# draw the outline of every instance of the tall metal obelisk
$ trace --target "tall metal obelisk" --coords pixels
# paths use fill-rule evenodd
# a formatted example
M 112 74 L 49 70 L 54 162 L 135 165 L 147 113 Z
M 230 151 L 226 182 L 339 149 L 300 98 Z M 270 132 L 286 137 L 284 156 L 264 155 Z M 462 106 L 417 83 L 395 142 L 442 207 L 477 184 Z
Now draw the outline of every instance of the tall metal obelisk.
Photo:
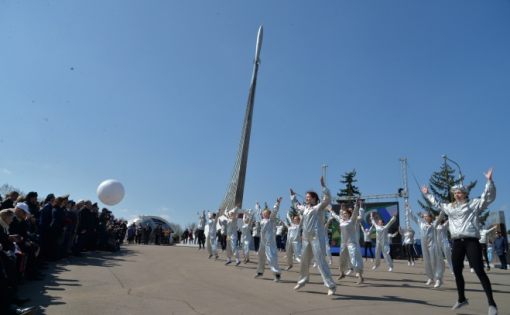
M 236 160 L 228 188 L 220 207 L 221 210 L 230 209 L 237 205 L 242 207 L 243 198 L 249 147 L 255 95 L 258 71 L 260 62 L 260 52 L 262 44 L 263 34 L 263 28 L 261 25 L 258 30 L 254 62 L 253 71 L 249 92 L 243 127 Z

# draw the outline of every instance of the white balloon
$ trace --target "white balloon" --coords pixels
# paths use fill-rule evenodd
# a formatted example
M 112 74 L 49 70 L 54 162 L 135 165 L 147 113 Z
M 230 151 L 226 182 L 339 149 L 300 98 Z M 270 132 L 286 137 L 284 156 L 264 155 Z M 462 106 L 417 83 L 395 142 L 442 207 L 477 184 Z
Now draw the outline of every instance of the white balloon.
M 111 206 L 118 204 L 123 198 L 125 194 L 124 188 L 121 182 L 113 179 L 103 181 L 98 187 L 97 190 L 97 194 L 100 200 L 105 204 Z

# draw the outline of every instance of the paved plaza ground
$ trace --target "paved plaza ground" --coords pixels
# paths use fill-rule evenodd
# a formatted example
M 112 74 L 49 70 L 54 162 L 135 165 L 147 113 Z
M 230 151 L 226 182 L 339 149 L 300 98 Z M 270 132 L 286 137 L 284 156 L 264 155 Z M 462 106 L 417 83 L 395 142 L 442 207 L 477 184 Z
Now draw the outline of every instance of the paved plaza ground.
M 27 283 L 21 287 L 21 295 L 30 296 L 32 304 L 41 306 L 40 314 L 81 314 L 92 315 L 115 314 L 293 314 L 413 314 L 487 314 L 486 298 L 475 275 L 465 269 L 466 291 L 470 304 L 457 312 L 449 310 L 457 297 L 453 277 L 447 269 L 443 288 L 433 289 L 425 285 L 425 278 L 421 261 L 414 267 L 409 267 L 405 261 L 395 261 L 395 272 L 387 272 L 383 262 L 379 271 L 371 271 L 371 262 L 366 265 L 365 284 L 355 285 L 356 278 L 349 276 L 337 282 L 337 296 L 328 296 L 316 269 L 312 270 L 311 282 L 296 293 L 293 289 L 298 276 L 299 265 L 288 272 L 283 271 L 281 284 L 273 282 L 271 272 L 267 269 L 262 279 L 254 279 L 256 263 L 225 266 L 223 256 L 217 261 L 207 259 L 207 254 L 195 247 L 175 246 L 147 246 L 125 245 L 119 253 L 93 253 L 81 258 L 71 258 L 50 266 L 43 281 Z M 493 286 L 495 298 L 501 314 L 510 314 L 510 271 L 494 269 L 488 274 Z M 338 277 L 338 257 L 334 257 L 333 274 Z M 280 263 L 285 260 L 282 252 Z M 256 257 L 252 254 L 252 260 L 256 262 Z

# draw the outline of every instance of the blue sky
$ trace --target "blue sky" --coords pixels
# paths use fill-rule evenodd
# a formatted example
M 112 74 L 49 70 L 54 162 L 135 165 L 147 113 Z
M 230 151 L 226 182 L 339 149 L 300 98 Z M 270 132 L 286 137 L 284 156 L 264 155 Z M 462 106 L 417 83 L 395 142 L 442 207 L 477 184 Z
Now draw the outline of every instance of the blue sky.
M 510 1 L 251 1 L 0 1 L 0 120 L 1 132 L 0 182 L 45 195 L 70 193 L 75 199 L 96 198 L 95 191 L 102 179 L 117 178 L 125 184 L 126 198 L 112 209 L 116 215 L 128 219 L 138 214 L 160 215 L 183 225 L 195 221 L 197 210 L 217 208 L 224 196 L 235 159 L 247 97 L 258 25 L 265 25 L 244 202 L 244 207 L 253 207 L 255 200 L 273 202 L 279 195 L 284 197 L 282 209 L 289 208 L 288 187 L 302 193 L 310 188 L 318 190 L 322 163 L 329 165 L 327 180 L 333 194 L 340 190 L 339 175 L 356 167 L 359 187 L 364 194 L 394 193 L 401 185 L 399 157 L 407 156 L 411 172 L 423 183 L 441 166 L 443 153 L 460 163 L 468 180 L 479 180 L 474 196 L 482 192 L 483 172 L 494 166 L 498 196 L 491 210 L 504 210 L 510 218 L 509 114 L 510 84 Z M 411 204 L 417 209 L 418 189 L 410 175 Z

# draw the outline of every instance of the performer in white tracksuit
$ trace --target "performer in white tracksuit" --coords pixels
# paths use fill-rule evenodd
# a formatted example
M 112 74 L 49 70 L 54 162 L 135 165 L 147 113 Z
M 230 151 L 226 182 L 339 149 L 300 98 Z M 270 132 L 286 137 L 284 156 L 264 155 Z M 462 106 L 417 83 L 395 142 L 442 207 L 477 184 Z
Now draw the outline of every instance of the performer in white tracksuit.
M 434 288 L 441 287 L 445 267 L 444 260 L 439 258 L 439 251 L 437 242 L 436 231 L 438 220 L 433 221 L 433 217 L 430 213 L 426 213 L 421 216 L 419 221 L 417 218 L 412 212 L 410 208 L 407 209 L 409 218 L 415 222 L 420 227 L 421 239 L 421 244 L 425 273 L 428 278 L 426 284 L 429 285 L 435 280 Z
M 202 210 L 204 211 L 200 214 L 199 215 L 199 221 L 197 225 L 197 240 L 199 245 L 199 249 L 205 249 L 205 238 L 206 240 L 205 231 L 206 219 L 205 210 Z
M 365 261 L 369 260 L 368 259 L 368 250 L 370 250 L 370 254 L 372 257 L 372 261 L 374 257 L 375 258 L 372 248 L 372 239 L 371 235 L 374 228 L 372 224 L 369 228 L 364 228 L 364 227 L 361 222 L 359 223 L 360 227 L 360 228 L 363 233 L 364 245 L 365 257 Z
M 415 235 L 415 231 L 409 226 L 408 228 L 404 229 L 403 229 L 399 227 L 399 232 L 403 237 L 403 241 L 404 251 L 407 257 L 409 266 L 414 266 L 415 264 L 415 252 L 414 247 L 415 241 L 414 237 Z
M 244 263 L 248 263 L 250 261 L 249 256 L 250 249 L 250 245 L 252 241 L 252 223 L 253 213 L 250 211 L 244 213 L 243 218 L 243 223 L 241 227 L 242 237 L 243 254 L 244 258 Z
M 304 286 L 309 280 L 309 269 L 312 258 L 315 258 L 325 286 L 328 287 L 328 295 L 333 295 L 336 291 L 336 285 L 332 277 L 330 269 L 325 259 L 325 244 L 320 243 L 326 240 L 320 237 L 320 233 L 324 233 L 324 224 L 323 220 L 325 208 L 330 204 L 330 196 L 329 191 L 325 186 L 323 178 L 321 176 L 321 184 L 324 196 L 321 203 L 317 193 L 311 191 L 306 194 L 306 205 L 297 205 L 296 196 L 291 188 L 291 199 L 294 208 L 300 212 L 302 218 L 303 240 L 303 246 L 300 273 L 298 282 L 294 289 L 297 290 Z
M 449 269 L 453 275 L 451 248 L 448 236 L 448 219 L 444 222 L 438 224 L 436 229 L 437 243 L 439 251 L 439 255 L 440 259 L 446 258 Z
M 447 214 L 449 222 L 449 230 L 452 240 L 452 262 L 458 293 L 458 300 L 451 309 L 457 309 L 468 304 L 465 294 L 465 284 L 462 272 L 464 265 L 464 260 L 466 256 L 477 275 L 486 294 L 489 306 L 488 311 L 488 315 L 494 315 L 498 313 L 496 304 L 494 300 L 490 280 L 484 270 L 482 258 L 482 252 L 479 240 L 480 235 L 479 226 L 479 215 L 484 210 L 496 199 L 496 189 L 493 180 L 493 170 L 489 169 L 485 175 L 487 180 L 484 191 L 479 198 L 469 199 L 469 189 L 462 185 L 457 185 L 451 188 L 455 201 L 451 203 L 439 203 L 429 191 L 427 186 L 422 187 L 422 192 L 435 208 L 442 209 L 438 219 L 441 219 Z
M 497 226 L 493 226 L 493 227 L 488 229 L 480 228 L 480 237 L 479 242 L 481 246 L 482 250 L 482 256 L 485 260 L 487 263 L 487 271 L 490 271 L 490 264 L 488 256 L 487 249 L 488 238 L 487 236 L 489 233 L 497 228 Z
M 292 215 L 288 211 L 287 217 L 289 221 L 289 224 L 286 224 L 288 231 L 287 235 L 286 250 L 287 262 L 288 266 L 286 270 L 290 270 L 293 266 L 294 261 L 299 263 L 301 258 L 302 245 L 301 236 L 301 219 L 299 215 L 290 216 Z
M 206 240 L 206 247 L 209 254 L 209 258 L 213 257 L 213 254 L 217 260 L 218 256 L 217 249 L 217 231 L 216 227 L 218 219 L 217 220 L 217 215 L 218 214 L 209 212 L 208 215 L 208 219 L 207 219 L 204 232 L 205 232 Z
M 222 226 L 225 226 L 226 230 L 227 240 L 226 252 L 227 258 L 226 266 L 232 262 L 232 256 L 235 256 L 236 260 L 236 266 L 240 264 L 240 258 L 239 251 L 237 245 L 237 240 L 238 236 L 237 231 L 237 217 L 239 209 L 240 208 L 236 207 L 231 210 L 226 212 L 226 216 L 223 217 L 223 222 Z
M 376 249 L 374 267 L 373 265 L 372 270 L 376 270 L 380 264 L 380 257 L 381 251 L 388 267 L 388 271 L 393 271 L 393 263 L 392 259 L 390 255 L 390 248 L 388 240 L 388 231 L 390 227 L 396 220 L 395 214 L 385 226 L 382 219 L 378 219 L 376 223 L 374 216 L 374 211 L 371 214 L 371 222 L 376 231 Z
M 337 215 L 334 211 L 330 210 L 331 216 L 338 221 L 341 235 L 340 254 L 339 252 L 340 275 L 339 280 L 345 277 L 346 271 L 352 268 L 356 272 L 356 276 L 359 278 L 358 283 L 359 284 L 363 283 L 363 262 L 360 250 L 357 230 L 358 224 L 358 220 L 360 205 L 358 201 L 352 213 L 349 209 L 342 207 L 340 211 L 340 215 Z
M 276 239 L 275 235 L 276 225 L 276 220 L 280 204 L 282 198 L 280 196 L 277 201 L 272 212 L 267 208 L 262 211 L 262 218 L 260 222 L 260 230 L 261 234 L 260 245 L 258 253 L 258 266 L 255 278 L 262 276 L 265 268 L 266 258 L 271 270 L 274 274 L 274 281 L 279 283 L 281 276 L 281 271 L 278 262 L 278 251 L 276 245 Z M 260 208 L 258 202 L 256 206 L 257 212 Z

